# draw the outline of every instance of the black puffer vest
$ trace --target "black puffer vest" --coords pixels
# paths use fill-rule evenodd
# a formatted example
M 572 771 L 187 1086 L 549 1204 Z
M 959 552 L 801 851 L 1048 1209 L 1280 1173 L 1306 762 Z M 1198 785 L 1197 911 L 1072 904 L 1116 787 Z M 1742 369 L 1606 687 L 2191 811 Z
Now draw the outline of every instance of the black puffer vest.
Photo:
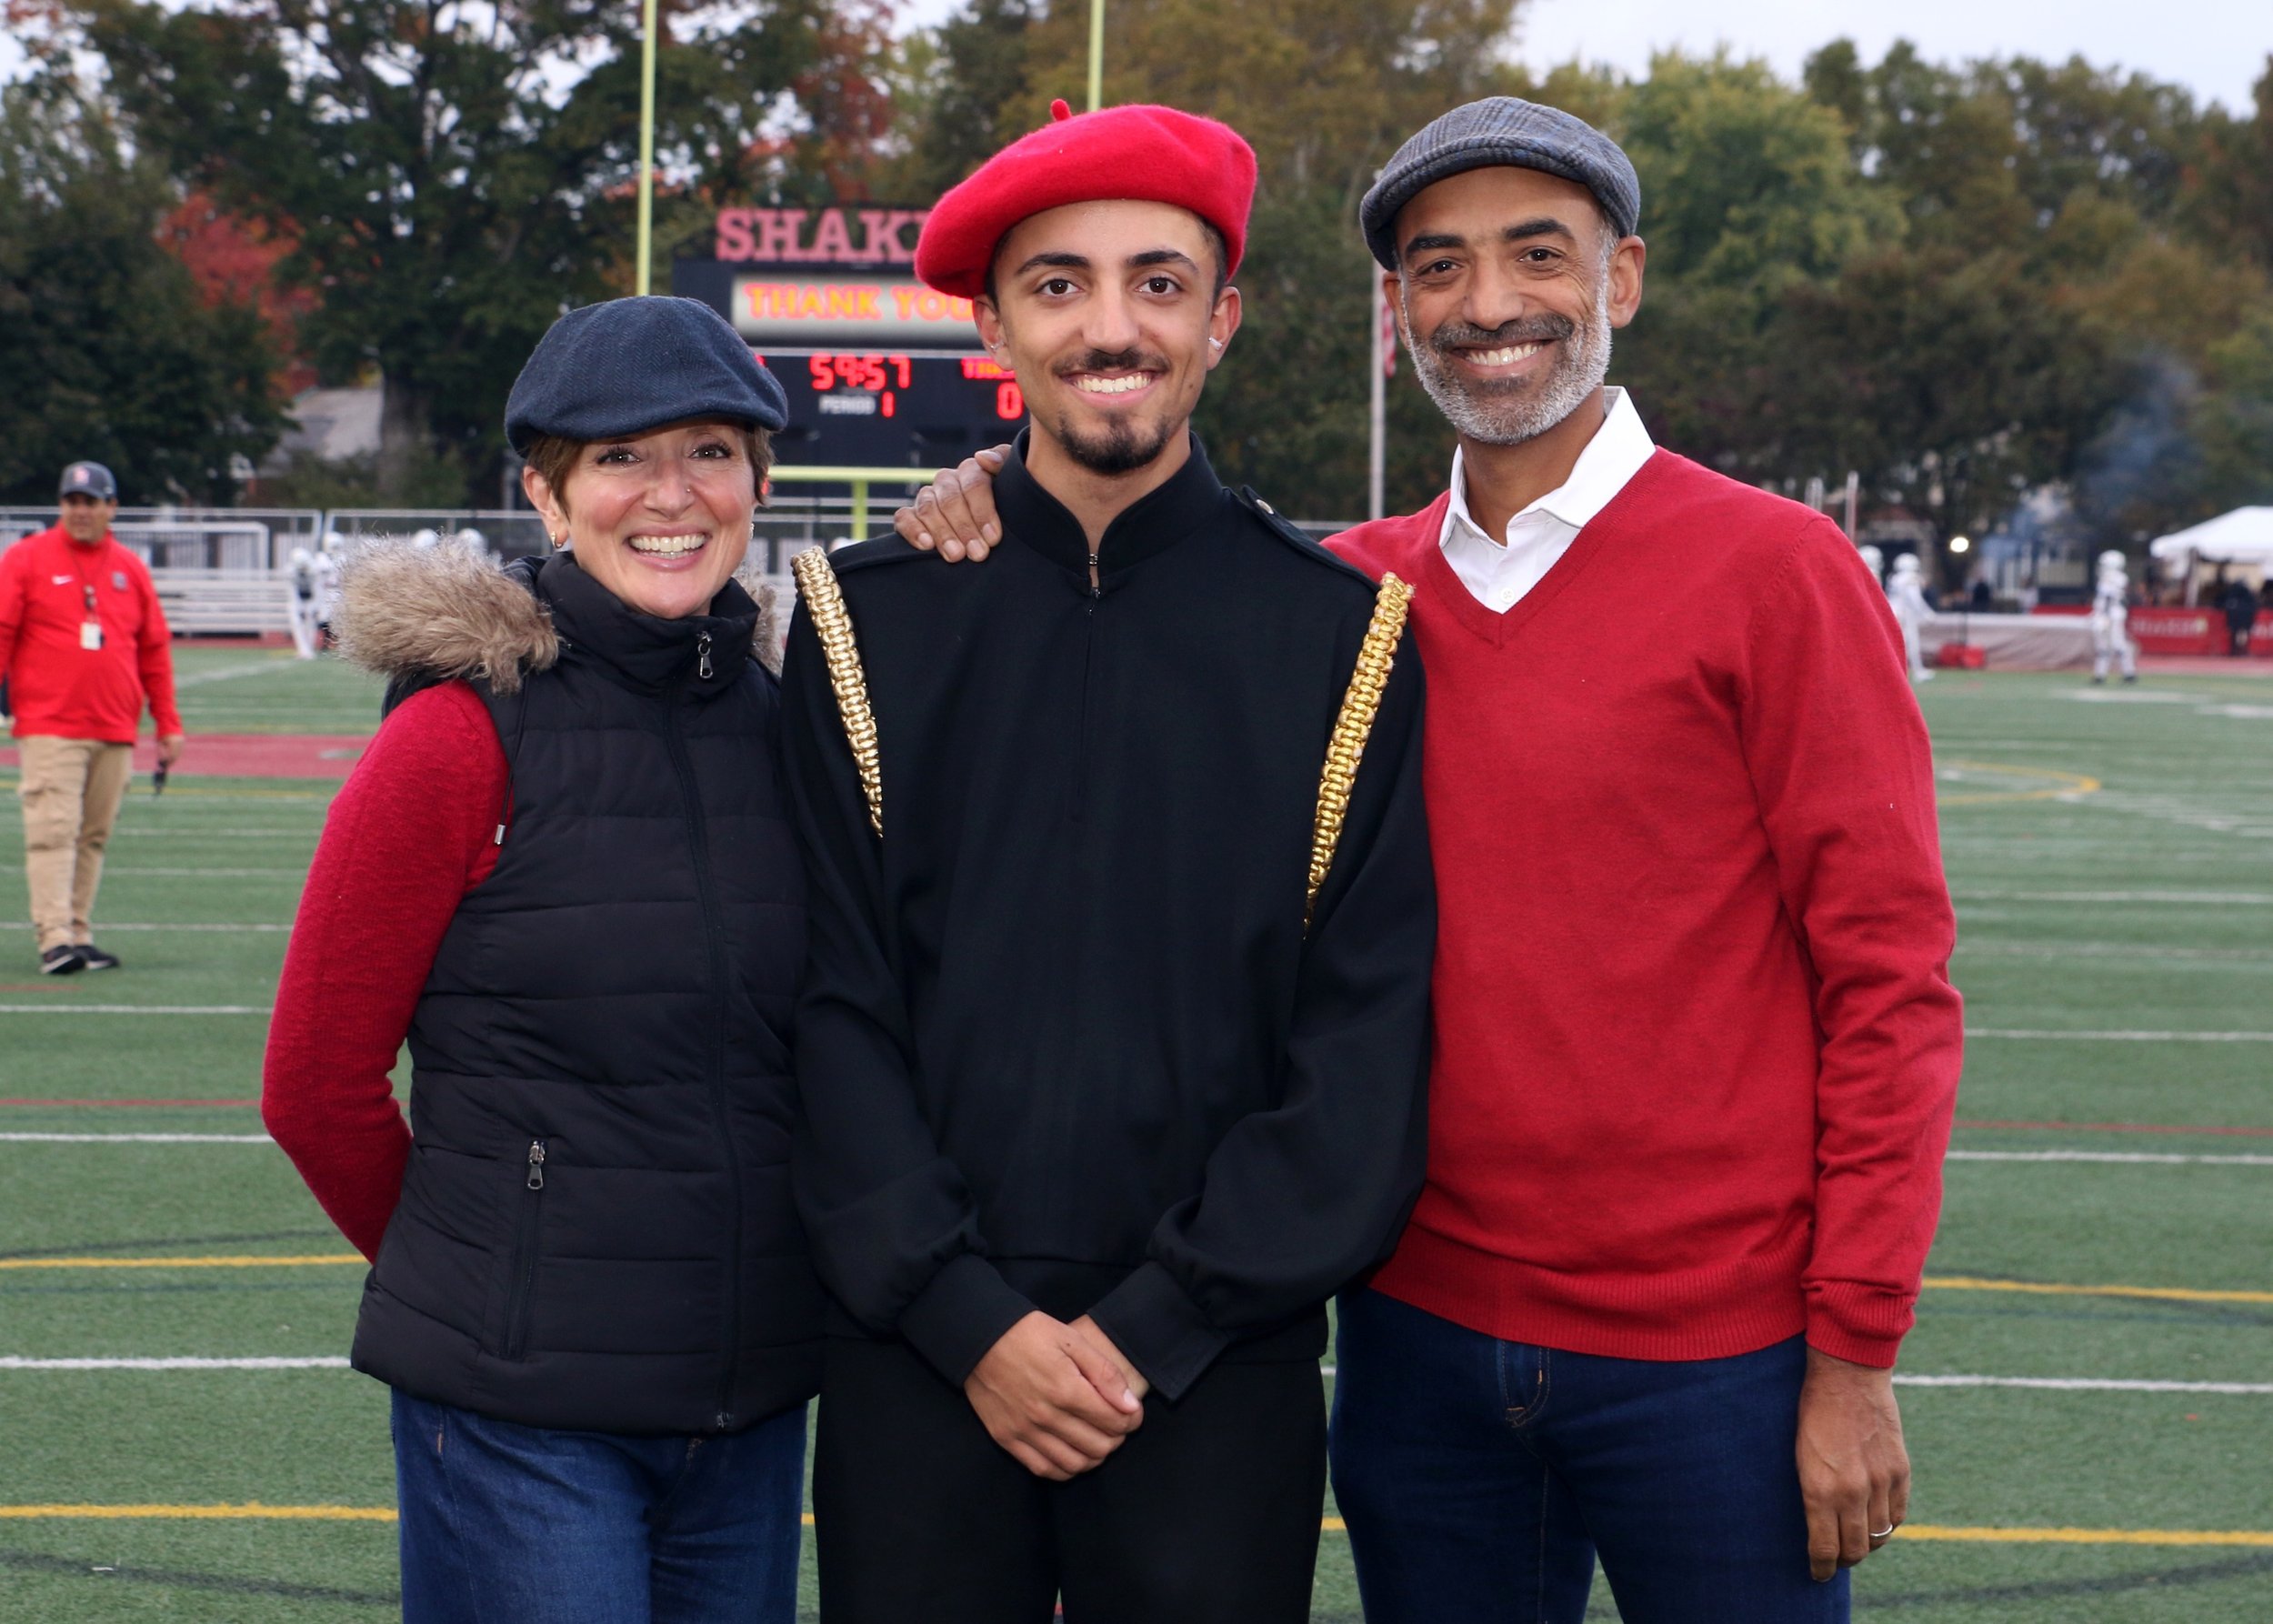
M 776 680 L 749 657 L 756 606 L 731 583 L 702 617 L 666 622 L 630 611 L 566 558 L 554 559 L 533 582 L 563 641 L 560 660 L 506 697 L 476 682 L 488 702 L 510 765 L 511 802 L 496 871 L 463 900 L 441 945 L 410 1030 L 414 1148 L 399 1204 L 365 1288 L 354 1346 L 354 1366 L 412 1394 L 526 1425 L 644 1434 L 736 1431 L 806 1398 L 816 1388 L 821 1298 L 791 1206 L 786 1166 L 795 1105 L 788 1033 L 804 941 L 803 875 L 776 777 Z

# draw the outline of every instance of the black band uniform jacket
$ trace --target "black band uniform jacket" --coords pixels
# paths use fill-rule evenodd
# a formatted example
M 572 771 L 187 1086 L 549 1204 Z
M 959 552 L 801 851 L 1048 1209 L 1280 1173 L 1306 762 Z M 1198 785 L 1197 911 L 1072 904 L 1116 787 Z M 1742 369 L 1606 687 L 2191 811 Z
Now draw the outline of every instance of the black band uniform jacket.
M 900 1338 L 958 1386 L 994 1342 L 1034 1308 L 1069 1321 L 1086 1311 L 1166 1399 L 1177 1399 L 1216 1358 L 1316 1358 L 1323 1346 L 1325 1299 L 1387 1256 L 1419 1189 L 1425 1151 L 1427 1011 L 1436 914 L 1420 777 L 1423 675 L 1410 642 L 1400 647 L 1362 761 L 1338 851 L 1305 934 L 1306 884 L 1321 767 L 1376 596 L 1372 583 L 1215 476 L 1195 439 L 1186 466 L 1111 523 L 1092 562 L 1080 524 L 1025 470 L 1024 440 L 995 486 L 1006 539 L 986 562 L 951 565 L 891 537 L 836 556 L 879 732 L 884 835 L 874 834 L 809 609 L 794 618 L 784 679 L 786 774 L 809 867 L 810 953 L 796 1032 L 806 1122 L 792 1159 L 799 1206 L 846 1333 Z

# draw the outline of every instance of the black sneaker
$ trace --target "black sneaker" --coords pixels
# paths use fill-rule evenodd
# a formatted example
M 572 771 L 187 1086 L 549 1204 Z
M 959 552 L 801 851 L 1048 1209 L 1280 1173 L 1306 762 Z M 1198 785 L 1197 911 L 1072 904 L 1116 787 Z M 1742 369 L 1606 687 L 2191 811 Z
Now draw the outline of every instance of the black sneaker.
M 60 946 L 47 950 L 41 955 L 40 970 L 43 975 L 65 975 L 77 973 L 86 967 L 86 961 L 81 957 L 79 948 L 68 946 Z
M 120 967 L 122 961 L 115 955 L 104 951 L 90 943 L 79 945 L 75 950 L 85 968 L 90 971 L 115 969 Z

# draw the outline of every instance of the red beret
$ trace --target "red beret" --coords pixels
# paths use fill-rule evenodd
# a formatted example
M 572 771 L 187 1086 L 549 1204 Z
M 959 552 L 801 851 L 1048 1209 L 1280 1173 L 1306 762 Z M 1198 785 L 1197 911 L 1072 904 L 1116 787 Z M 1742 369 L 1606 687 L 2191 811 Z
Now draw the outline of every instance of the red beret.
M 1227 276 L 1241 262 L 1257 176 L 1257 158 L 1247 143 L 1227 125 L 1164 106 L 1132 104 L 1074 116 L 1062 100 L 1053 104 L 1053 122 L 1009 145 L 943 197 L 924 223 L 916 252 L 915 273 L 938 292 L 966 298 L 980 296 L 999 242 L 1019 221 L 1054 208 L 1090 201 L 1129 199 L 1169 204 L 1197 215 L 1222 233 L 1227 250 Z

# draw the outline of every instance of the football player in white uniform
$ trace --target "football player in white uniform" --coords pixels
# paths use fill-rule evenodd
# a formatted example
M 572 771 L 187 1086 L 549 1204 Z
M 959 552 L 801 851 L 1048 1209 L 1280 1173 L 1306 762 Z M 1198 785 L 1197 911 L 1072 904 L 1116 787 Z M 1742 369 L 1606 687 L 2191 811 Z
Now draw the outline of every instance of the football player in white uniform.
M 1934 673 L 1925 665 L 1919 632 L 1925 619 L 1934 612 L 1925 594 L 1918 559 L 1915 554 L 1905 554 L 1897 558 L 1886 585 L 1888 600 L 1900 627 L 1912 680 L 1919 682 L 1932 679 Z
M 2123 553 L 2112 549 L 2103 552 L 2098 559 L 2097 582 L 2090 619 L 2094 652 L 2093 684 L 2104 685 L 2111 663 L 2118 664 L 2125 683 L 2138 682 L 2136 647 L 2128 635 L 2128 571 Z

